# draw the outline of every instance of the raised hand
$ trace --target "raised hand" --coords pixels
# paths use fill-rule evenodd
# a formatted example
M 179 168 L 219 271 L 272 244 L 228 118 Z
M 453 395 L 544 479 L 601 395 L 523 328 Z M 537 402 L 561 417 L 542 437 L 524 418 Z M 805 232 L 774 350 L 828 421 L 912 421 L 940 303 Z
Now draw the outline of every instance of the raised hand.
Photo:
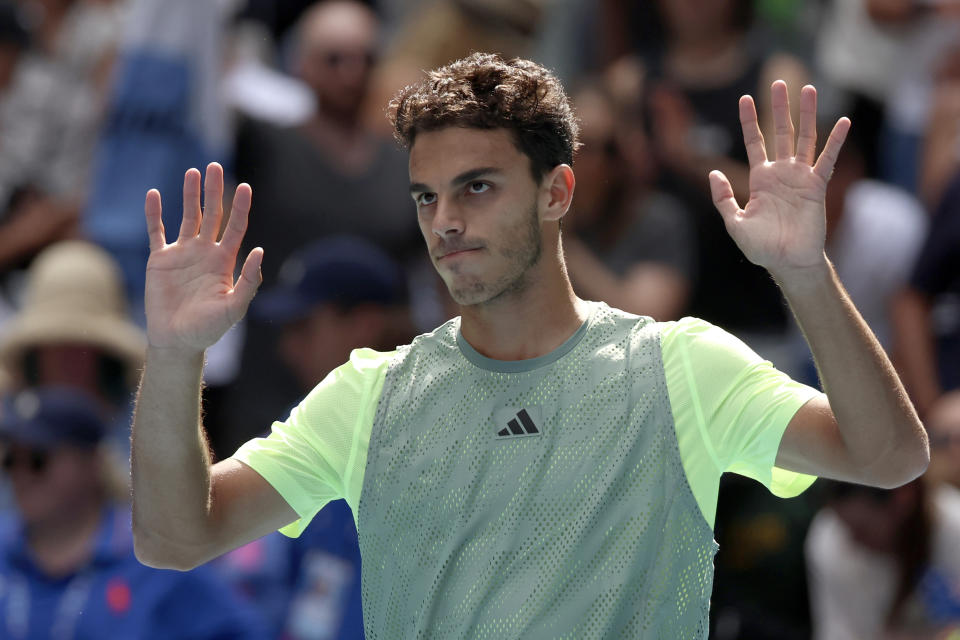
M 191 169 L 185 174 L 183 190 L 184 211 L 178 239 L 170 245 L 165 240 L 160 193 L 154 189 L 147 193 L 145 207 L 150 253 L 146 272 L 145 299 L 148 343 L 151 347 L 195 352 L 204 350 L 215 342 L 234 324 L 242 318 L 261 281 L 260 268 L 263 252 L 261 248 L 253 249 L 244 262 L 239 278 L 233 280 L 238 251 L 246 229 L 252 194 L 249 185 L 239 185 L 234 195 L 231 213 L 221 239 L 217 241 L 223 214 L 222 200 L 224 190 L 223 171 L 219 164 L 213 163 L 206 168 L 204 206 L 201 210 L 201 178 L 199 170 Z
M 786 83 L 778 80 L 771 87 L 774 122 L 774 160 L 768 160 L 763 136 L 759 127 L 754 100 L 745 95 L 739 101 L 739 112 L 750 168 L 750 199 L 743 209 L 737 204 L 729 181 L 721 171 L 712 171 L 709 177 L 714 203 L 723 217 L 726 229 L 750 262 L 763 266 L 778 280 L 825 264 L 824 246 L 826 225 L 824 200 L 828 181 L 850 126 L 849 118 L 841 118 L 835 125 L 820 156 L 816 159 L 816 89 L 808 85 L 801 90 L 799 130 L 794 147 L 795 131 L 790 114 Z

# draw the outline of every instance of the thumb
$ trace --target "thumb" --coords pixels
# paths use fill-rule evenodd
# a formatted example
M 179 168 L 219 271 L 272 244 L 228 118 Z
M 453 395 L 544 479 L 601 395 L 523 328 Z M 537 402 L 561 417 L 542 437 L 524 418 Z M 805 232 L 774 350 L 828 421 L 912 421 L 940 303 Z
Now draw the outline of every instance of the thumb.
M 712 197 L 715 206 L 726 222 L 731 222 L 741 210 L 736 200 L 731 186 L 726 176 L 721 171 L 715 170 L 710 172 L 709 179 Z
M 242 267 L 240 275 L 234 287 L 233 294 L 235 297 L 235 304 L 241 307 L 244 312 L 252 300 L 258 289 L 262 281 L 262 276 L 260 272 L 263 255 L 263 249 L 259 247 L 252 249 L 248 255 Z

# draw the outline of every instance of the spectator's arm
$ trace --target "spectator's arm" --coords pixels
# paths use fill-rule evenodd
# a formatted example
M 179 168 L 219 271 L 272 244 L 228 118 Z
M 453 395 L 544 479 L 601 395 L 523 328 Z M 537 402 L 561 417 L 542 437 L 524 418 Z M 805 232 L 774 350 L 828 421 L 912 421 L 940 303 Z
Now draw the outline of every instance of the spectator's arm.
M 891 315 L 893 334 L 893 356 L 902 380 L 915 405 L 920 416 L 924 416 L 942 392 L 936 365 L 935 343 L 931 323 L 931 303 L 928 297 L 912 288 L 905 288 L 896 294 L 891 305 Z
M 938 88 L 935 94 L 929 121 L 925 135 L 921 168 L 918 174 L 920 196 L 924 203 L 932 211 L 938 206 L 951 177 L 955 175 L 960 164 L 960 83 L 950 83 Z
M 79 218 L 79 210 L 75 205 L 56 202 L 49 198 L 28 194 L 19 205 L 9 212 L 0 228 L 0 272 L 32 256 L 50 244 L 76 235 Z

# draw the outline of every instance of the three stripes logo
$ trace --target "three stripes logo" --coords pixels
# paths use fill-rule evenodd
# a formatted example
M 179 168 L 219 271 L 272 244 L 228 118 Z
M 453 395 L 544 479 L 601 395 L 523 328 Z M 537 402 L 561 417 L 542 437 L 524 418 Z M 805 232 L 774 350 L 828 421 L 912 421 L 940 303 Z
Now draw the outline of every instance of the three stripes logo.
M 516 417 L 509 420 L 507 428 L 502 429 L 497 433 L 498 437 L 511 437 L 522 436 L 539 435 L 540 432 L 529 415 L 525 408 L 516 413 Z

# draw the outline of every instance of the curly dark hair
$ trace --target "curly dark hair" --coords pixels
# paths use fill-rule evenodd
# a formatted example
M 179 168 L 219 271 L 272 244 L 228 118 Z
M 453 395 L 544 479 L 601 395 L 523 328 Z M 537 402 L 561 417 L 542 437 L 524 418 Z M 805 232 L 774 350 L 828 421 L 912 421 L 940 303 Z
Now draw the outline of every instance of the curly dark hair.
M 476 53 L 430 72 L 421 82 L 405 87 L 390 102 L 388 113 L 397 140 L 409 149 L 419 132 L 435 130 L 451 126 L 485 129 L 504 128 L 512 133 L 518 149 L 530 158 L 533 177 L 538 184 L 545 174 L 561 163 L 572 164 L 574 152 L 578 147 L 579 126 L 560 82 L 549 70 L 534 62 L 518 58 L 507 61 L 495 54 Z

